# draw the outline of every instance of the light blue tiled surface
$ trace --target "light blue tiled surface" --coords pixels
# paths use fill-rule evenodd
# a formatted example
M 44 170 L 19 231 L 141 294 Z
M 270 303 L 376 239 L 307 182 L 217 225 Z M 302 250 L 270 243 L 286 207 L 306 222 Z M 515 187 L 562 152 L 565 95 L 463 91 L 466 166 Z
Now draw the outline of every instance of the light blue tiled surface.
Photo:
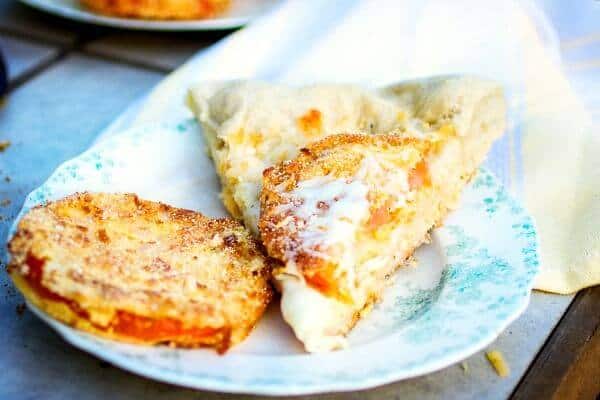
M 0 48 L 5 56 L 9 74 L 9 79 L 12 80 L 30 71 L 43 63 L 48 61 L 58 53 L 58 49 L 50 46 L 36 44 L 31 42 L 6 35 L 0 35 Z
M 10 140 L 11 146 L 0 155 L 0 196 L 9 196 L 12 203 L 11 212 L 19 207 L 28 191 L 41 183 L 56 167 L 59 163 L 76 155 L 88 147 L 98 132 L 119 114 L 124 107 L 143 94 L 162 77 L 157 73 L 137 70 L 79 55 L 72 55 L 10 94 L 0 112 L 0 140 Z M 4 240 L 6 225 L 4 222 L 0 232 L 0 237 Z M 10 177 L 10 183 L 3 180 L 6 176 Z M 8 209 L 4 208 L 2 211 L 6 217 Z
M 137 63 L 164 70 L 173 70 L 198 51 L 214 42 L 221 35 L 217 33 L 200 34 L 186 33 L 154 35 L 150 33 L 120 33 L 109 35 L 90 42 L 84 47 L 92 53 Z

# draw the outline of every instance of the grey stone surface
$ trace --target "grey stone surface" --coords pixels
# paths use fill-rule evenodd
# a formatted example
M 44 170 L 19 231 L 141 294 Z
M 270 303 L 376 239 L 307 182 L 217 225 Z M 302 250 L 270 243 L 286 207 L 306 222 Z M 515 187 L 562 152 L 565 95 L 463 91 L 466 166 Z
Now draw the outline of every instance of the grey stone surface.
M 223 34 L 217 32 L 181 33 L 160 33 L 114 33 L 88 43 L 85 48 L 88 51 L 101 55 L 128 61 L 168 71 L 174 69 L 199 50 L 211 44 Z
M 76 39 L 77 35 L 72 28 L 65 20 L 33 9 L 15 0 L 0 0 L 0 29 L 22 34 L 26 36 L 36 37 L 40 40 L 64 44 L 73 43 Z
M 9 75 L 9 80 L 12 80 L 31 70 L 37 66 L 49 60 L 58 53 L 58 49 L 51 47 L 37 44 L 5 35 L 0 35 L 0 48 L 4 55 L 7 64 Z

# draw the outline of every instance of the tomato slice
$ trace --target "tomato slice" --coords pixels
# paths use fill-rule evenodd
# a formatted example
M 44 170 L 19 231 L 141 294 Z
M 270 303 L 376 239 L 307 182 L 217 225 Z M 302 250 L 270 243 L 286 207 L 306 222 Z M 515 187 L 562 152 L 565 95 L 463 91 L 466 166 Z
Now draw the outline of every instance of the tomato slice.
M 385 201 L 383 205 L 374 210 L 371 214 L 367 224 L 371 230 L 375 229 L 382 225 L 386 224 L 392 220 L 392 216 L 390 212 L 390 208 L 393 203 L 391 198 Z
M 421 160 L 416 165 L 414 168 L 410 170 L 408 178 L 409 186 L 411 190 L 417 189 L 423 186 L 427 186 L 431 184 L 429 172 L 427 165 L 425 161 Z
M 67 304 L 72 311 L 82 318 L 88 319 L 89 315 L 87 311 L 81 308 L 78 303 L 62 296 L 46 288 L 42 283 L 43 267 L 45 263 L 45 260 L 36 257 L 29 253 L 26 260 L 26 263 L 29 268 L 27 275 L 25 276 L 31 288 L 40 296 L 50 300 Z
M 321 268 L 304 270 L 303 273 L 304 278 L 307 285 L 322 293 L 323 295 L 336 298 L 338 300 L 347 303 L 352 303 L 352 299 L 349 293 L 343 288 L 338 285 L 334 278 L 334 265 L 330 264 Z
M 108 326 L 99 326 L 89 321 L 96 328 L 103 331 L 111 331 L 123 336 L 135 339 L 157 343 L 170 340 L 176 337 L 184 336 L 193 339 L 205 339 L 219 333 L 222 329 L 209 327 L 184 327 L 181 321 L 171 318 L 154 318 L 142 316 L 122 310 L 117 310 L 116 315 Z M 86 310 L 81 308 L 77 302 L 66 298 L 52 291 L 43 285 L 42 280 L 44 260 L 29 254 L 26 260 L 29 270 L 25 277 L 30 287 L 40 296 L 49 300 L 65 303 L 80 317 L 89 320 L 89 314 Z
M 124 311 L 117 311 L 117 314 L 111 323 L 111 327 L 115 333 L 122 335 L 147 341 L 157 342 L 166 341 L 177 336 L 184 336 L 196 338 L 205 338 L 217 334 L 219 329 L 208 327 L 190 327 L 184 328 L 181 321 L 170 318 L 161 318 L 157 319 L 138 315 Z
M 316 272 L 306 273 L 305 271 L 304 275 L 306 282 L 311 286 L 317 290 L 323 293 L 328 294 L 334 291 L 334 284 L 325 274 L 320 271 L 314 271 Z

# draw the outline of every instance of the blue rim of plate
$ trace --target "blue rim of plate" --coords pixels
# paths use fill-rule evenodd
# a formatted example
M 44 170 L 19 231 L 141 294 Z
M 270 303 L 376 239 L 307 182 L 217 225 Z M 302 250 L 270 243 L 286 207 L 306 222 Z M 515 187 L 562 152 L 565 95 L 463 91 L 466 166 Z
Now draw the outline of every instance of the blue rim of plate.
M 183 370 L 178 363 L 168 367 L 151 362 L 146 356 L 178 359 L 188 350 L 147 348 L 120 344 L 77 331 L 48 317 L 31 305 L 33 311 L 73 345 L 121 368 L 152 379 L 193 388 L 223 392 L 271 395 L 294 395 L 364 389 L 433 372 L 464 359 L 489 344 L 527 308 L 535 276 L 539 268 L 538 239 L 533 220 L 519 203 L 510 196 L 489 171 L 481 169 L 462 196 L 468 198 L 469 207 L 461 206 L 456 212 L 472 212 L 471 219 L 487 218 L 492 241 L 498 239 L 498 232 L 504 229 L 511 234 L 511 245 L 505 254 L 496 250 L 492 252 L 462 226 L 451 218 L 446 225 L 436 230 L 437 234 L 447 237 L 450 244 L 444 248 L 448 260 L 442 279 L 443 283 L 436 300 L 426 312 L 417 316 L 398 332 L 380 340 L 322 356 L 343 359 L 345 355 L 349 356 L 377 354 L 377 348 L 386 361 L 359 371 L 355 368 L 339 369 L 329 374 L 316 374 L 301 369 L 288 376 L 289 366 L 308 357 L 322 357 L 311 355 L 274 356 L 235 354 L 225 356 L 259 365 L 271 365 L 269 374 L 259 374 L 247 379 L 233 378 L 228 374 L 194 373 Z M 47 186 L 58 179 L 69 179 L 79 163 L 86 163 L 109 154 L 112 148 L 130 140 L 139 142 L 158 128 L 136 128 L 105 140 L 77 157 L 62 164 L 46 182 L 30 194 L 11 231 L 11 236 L 18 220 L 29 207 L 43 202 L 51 192 Z M 418 349 L 432 339 L 428 331 L 450 338 L 450 342 L 421 358 L 407 363 L 396 353 L 394 345 L 408 341 Z M 179 136 L 189 130 L 195 123 L 173 125 L 167 124 L 161 127 Z M 466 321 L 477 320 L 468 338 L 456 327 L 456 321 Z M 480 318 L 481 313 L 487 313 L 488 318 Z

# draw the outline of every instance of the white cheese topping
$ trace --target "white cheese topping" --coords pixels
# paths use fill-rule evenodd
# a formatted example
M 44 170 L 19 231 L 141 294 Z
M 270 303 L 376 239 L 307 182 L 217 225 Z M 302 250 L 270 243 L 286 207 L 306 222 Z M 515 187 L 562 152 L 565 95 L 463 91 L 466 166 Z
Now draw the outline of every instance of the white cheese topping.
M 299 231 L 298 237 L 303 245 L 302 250 L 309 252 L 318 252 L 321 257 L 328 256 L 320 252 L 336 244 L 348 244 L 352 241 L 361 221 L 368 217 L 369 209 L 369 204 L 367 200 L 368 187 L 359 180 L 334 178 L 330 176 L 316 178 L 301 182 L 290 194 L 292 201 L 279 211 L 285 212 L 291 208 L 294 214 L 305 222 L 298 227 Z
M 323 352 L 342 348 L 346 346 L 345 331 L 354 313 L 354 308 L 327 297 L 297 279 L 289 277 L 281 280 L 282 289 L 281 308 L 284 319 L 292 327 L 297 338 L 302 341 L 307 351 L 312 352 Z

